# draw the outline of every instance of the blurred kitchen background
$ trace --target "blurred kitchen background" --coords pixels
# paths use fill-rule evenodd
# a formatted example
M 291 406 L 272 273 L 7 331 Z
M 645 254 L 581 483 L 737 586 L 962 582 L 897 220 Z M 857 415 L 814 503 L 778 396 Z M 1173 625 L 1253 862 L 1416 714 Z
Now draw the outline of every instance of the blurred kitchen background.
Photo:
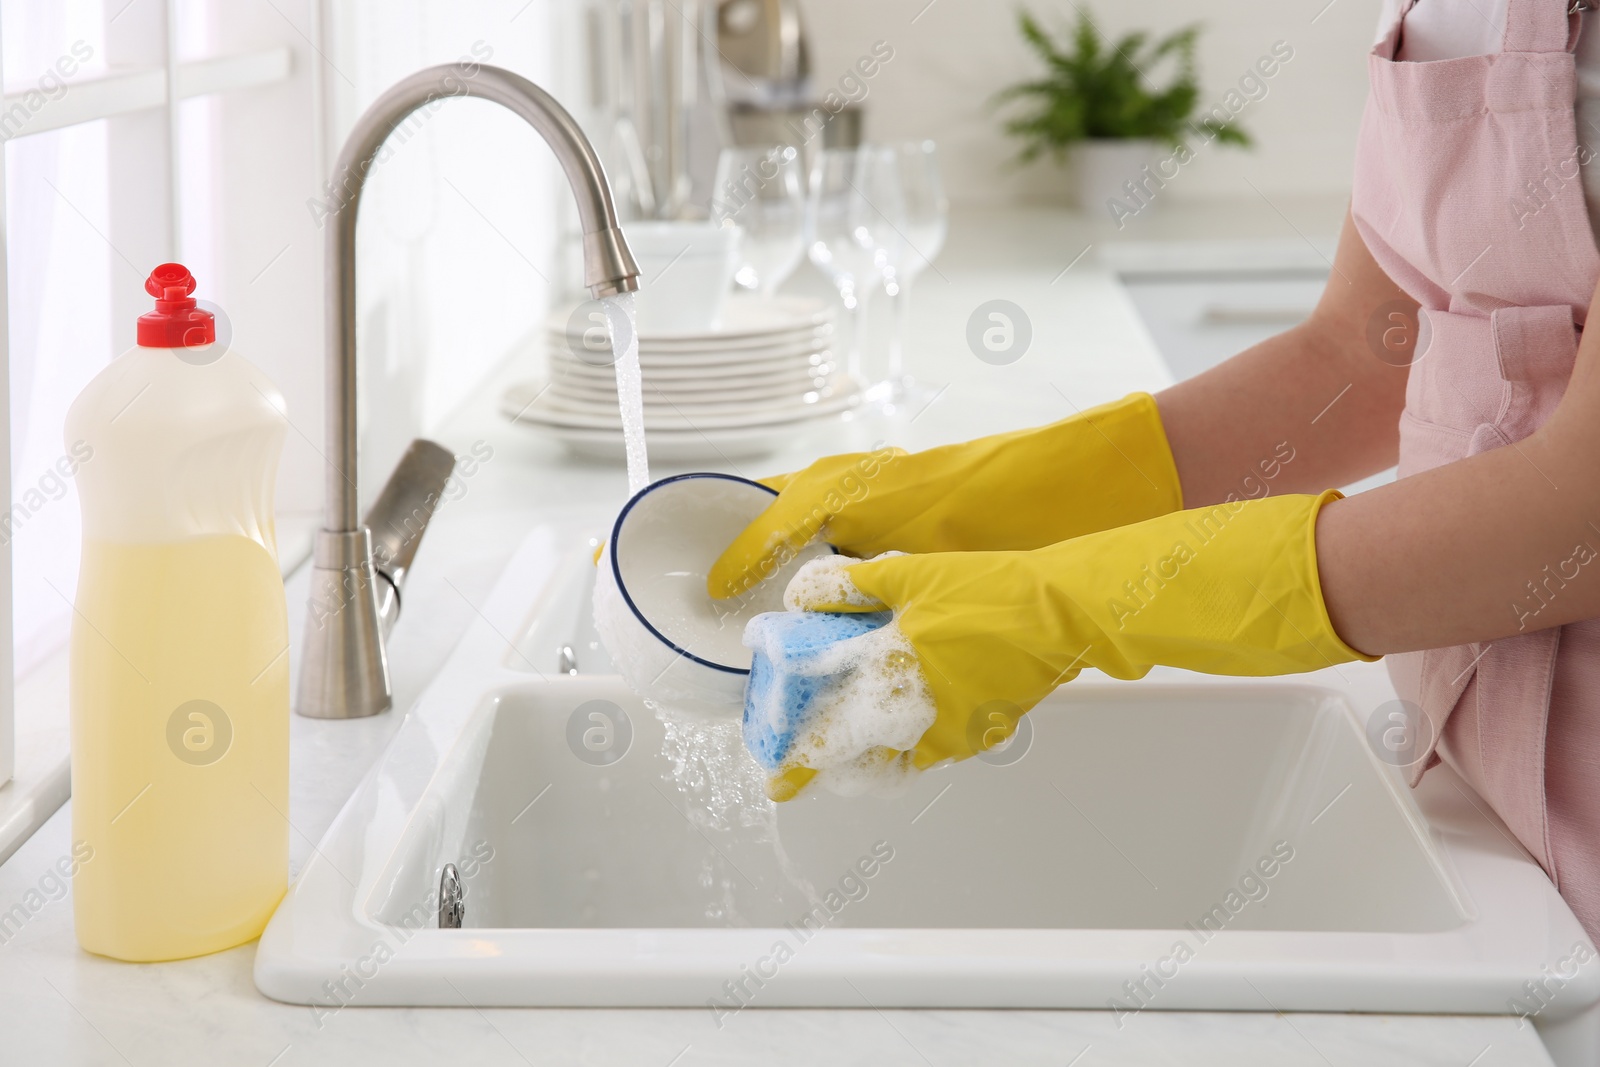
M 850 106 L 827 124 L 817 143 L 936 141 L 953 238 L 998 213 L 1072 211 L 1072 173 L 1049 159 L 1019 168 L 993 96 L 1041 67 L 1019 34 L 1012 4 L 970 0 L 356 0 L 0 0 L 9 372 L 11 512 L 3 540 L 13 553 L 15 641 L 19 677 L 63 639 L 76 572 L 77 506 L 58 465 L 65 408 L 97 369 L 131 345 L 148 269 L 165 259 L 186 262 L 231 331 L 231 343 L 264 368 L 286 394 L 292 424 L 278 490 L 285 553 L 299 552 L 322 496 L 323 244 L 330 163 L 357 114 L 392 82 L 424 65 L 496 63 L 530 77 L 571 107 L 599 148 L 631 216 L 709 213 L 719 147 L 731 140 L 759 144 L 831 99 Z M 1302 314 L 1319 285 L 1348 185 L 1377 0 L 1154 0 L 1136 5 L 1099 0 L 1081 7 L 1110 38 L 1140 28 L 1161 35 L 1196 21 L 1202 108 L 1238 93 L 1253 149 L 1201 151 L 1161 193 L 1157 210 L 1104 230 L 1154 337 L 1179 377 Z M 435 427 L 509 361 L 531 362 L 545 315 L 573 300 L 575 217 L 547 147 L 514 118 L 481 101 L 445 101 L 392 140 L 367 188 L 360 239 L 362 485 L 375 490 L 407 441 Z M 1081 6 L 1064 0 L 1033 0 L 1029 9 L 1053 28 L 1070 27 Z M 803 261 L 785 290 L 832 295 L 824 277 Z M 1301 249 L 1290 265 L 1251 259 L 1255 239 Z M 1274 54 L 1276 73 L 1241 90 L 1241 79 Z

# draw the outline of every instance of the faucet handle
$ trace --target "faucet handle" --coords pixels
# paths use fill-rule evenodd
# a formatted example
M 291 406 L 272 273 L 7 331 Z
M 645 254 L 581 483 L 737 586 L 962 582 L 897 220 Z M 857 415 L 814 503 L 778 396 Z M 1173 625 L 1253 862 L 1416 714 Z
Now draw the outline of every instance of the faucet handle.
M 365 516 L 363 523 L 370 531 L 374 569 L 380 581 L 378 595 L 380 629 L 386 634 L 398 615 L 400 590 L 431 518 L 444 499 L 444 493 L 455 466 L 455 457 L 446 447 L 425 439 L 415 439 L 411 443 Z
M 425 530 L 441 502 L 456 460 L 450 451 L 437 443 L 414 439 L 370 509 L 362 526 L 354 530 L 323 530 L 318 535 L 312 571 L 306 638 L 295 711 L 312 718 L 355 718 L 382 712 L 392 705 L 392 693 L 384 641 L 399 615 L 401 587 Z

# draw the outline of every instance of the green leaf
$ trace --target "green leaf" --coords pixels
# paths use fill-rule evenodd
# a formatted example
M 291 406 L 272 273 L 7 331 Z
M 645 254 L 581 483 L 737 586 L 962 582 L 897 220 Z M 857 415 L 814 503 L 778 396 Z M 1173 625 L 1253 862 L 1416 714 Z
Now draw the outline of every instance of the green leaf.
M 1002 124 L 1006 133 L 1021 142 L 1018 161 L 1033 160 L 1048 152 L 1057 156 L 1084 138 L 1149 138 L 1179 145 L 1187 132 L 1203 130 L 1220 143 L 1242 146 L 1253 144 L 1249 136 L 1235 124 L 1206 119 L 1192 128 L 1189 124 L 1201 99 L 1194 57 L 1200 31 L 1199 23 L 1185 26 L 1159 39 L 1144 31 L 1133 31 L 1111 42 L 1103 38 L 1087 13 L 1080 7 L 1074 22 L 1054 33 L 1024 7 L 1017 14 L 1020 35 L 1044 65 L 1042 76 L 1016 83 L 993 95 L 992 107 L 1014 106 L 1021 109 Z M 1149 84 L 1159 69 L 1168 73 L 1164 84 Z
M 1251 137 L 1244 131 L 1232 124 L 1221 124 L 1209 119 L 1199 124 L 1205 129 L 1212 134 L 1218 142 L 1243 146 L 1250 146 L 1254 143 Z

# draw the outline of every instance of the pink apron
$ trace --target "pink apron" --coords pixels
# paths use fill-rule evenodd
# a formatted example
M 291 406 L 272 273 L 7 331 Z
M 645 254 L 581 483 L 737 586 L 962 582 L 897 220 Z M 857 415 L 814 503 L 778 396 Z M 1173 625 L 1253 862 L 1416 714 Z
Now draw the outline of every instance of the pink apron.
M 1370 91 L 1358 142 L 1352 213 L 1358 230 L 1381 267 L 1422 306 L 1416 361 L 1410 370 L 1400 436 L 1401 477 L 1522 440 L 1549 418 L 1565 389 L 1600 264 L 1578 174 L 1573 46 L 1579 24 L 1564 0 L 1510 0 L 1501 53 L 1425 63 L 1396 61 L 1411 0 L 1369 58 Z M 1503 640 L 1389 657 L 1390 674 L 1402 697 L 1420 705 L 1428 722 L 1429 754 L 1412 768 L 1412 785 L 1442 756 L 1483 796 L 1548 872 L 1591 936 L 1600 939 L 1600 620 L 1538 630 L 1535 614 L 1527 632 Z M 1600 551 L 1600 533 L 1588 542 Z M 1560 595 L 1555 583 L 1543 595 Z

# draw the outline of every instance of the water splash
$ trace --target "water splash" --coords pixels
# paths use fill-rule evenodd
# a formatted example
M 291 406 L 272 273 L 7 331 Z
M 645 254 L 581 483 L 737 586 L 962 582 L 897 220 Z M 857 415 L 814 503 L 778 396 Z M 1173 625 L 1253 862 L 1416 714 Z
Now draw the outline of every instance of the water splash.
M 668 765 L 663 778 L 688 800 L 686 815 L 694 831 L 706 841 L 717 841 L 718 857 L 706 859 L 701 874 L 701 887 L 713 893 L 706 906 L 705 917 L 732 926 L 746 925 L 739 912 L 737 899 L 753 873 L 766 883 L 768 892 L 780 892 L 784 883 L 796 889 L 809 904 L 822 900 L 813 885 L 800 873 L 784 849 L 779 835 L 777 805 L 765 795 L 766 773 L 745 750 L 739 719 L 708 720 L 654 705 L 655 714 L 664 726 L 663 754 Z
M 693 803 L 690 817 L 705 829 L 720 830 L 761 827 L 772 821 L 775 804 L 765 795 L 765 773 L 744 749 L 739 719 L 705 720 L 682 717 L 670 709 L 657 708 L 656 714 L 664 727 L 663 753 L 669 763 L 669 780 Z
M 779 841 L 776 805 L 765 795 L 766 774 L 744 748 L 740 719 L 710 721 L 683 716 L 648 701 L 664 725 L 663 753 L 669 766 L 664 776 L 688 802 L 687 813 L 691 831 L 709 841 L 721 838 L 716 858 L 706 858 L 699 875 L 700 886 L 709 893 L 705 917 L 730 926 L 746 925 L 739 914 L 738 896 L 749 877 L 731 858 L 742 842 L 768 853 L 778 880 L 794 887 L 811 903 L 821 902 L 813 885 L 799 873 Z M 642 395 L 642 382 L 634 293 L 621 293 L 601 300 L 610 330 L 619 406 L 626 451 L 630 497 L 649 484 Z M 745 865 L 755 858 L 745 854 Z
M 634 293 L 625 292 L 602 298 L 601 302 L 610 328 L 614 367 L 626 454 L 630 497 L 650 483 L 646 446 L 642 393 L 642 372 L 640 362 Z

